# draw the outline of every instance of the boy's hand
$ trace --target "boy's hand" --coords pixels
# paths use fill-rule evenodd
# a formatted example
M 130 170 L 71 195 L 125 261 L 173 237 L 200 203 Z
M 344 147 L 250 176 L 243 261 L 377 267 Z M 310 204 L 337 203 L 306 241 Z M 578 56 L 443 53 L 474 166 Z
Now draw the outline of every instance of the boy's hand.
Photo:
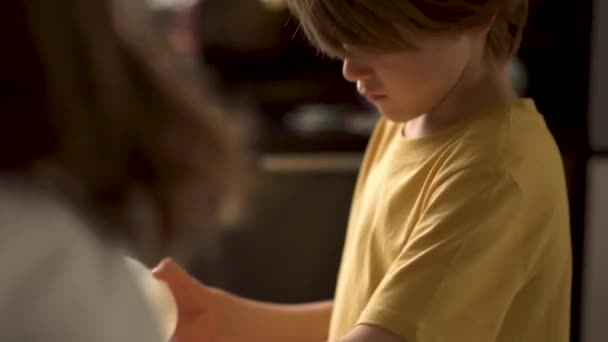
M 178 310 L 178 321 L 175 333 L 173 339 L 174 342 L 198 342 L 203 341 L 220 342 L 225 341 L 221 327 L 220 307 L 217 303 L 217 291 L 202 284 L 192 277 L 186 271 L 173 261 L 169 259 L 164 259 L 153 271 L 154 276 L 168 284 L 175 298 Z
M 333 306 L 332 301 L 315 303 L 289 305 L 268 303 L 242 298 L 224 291 L 206 286 L 198 282 L 172 260 L 166 259 L 152 273 L 159 279 L 167 282 L 176 300 L 178 311 L 178 322 L 173 342 L 316 342 L 326 340 Z

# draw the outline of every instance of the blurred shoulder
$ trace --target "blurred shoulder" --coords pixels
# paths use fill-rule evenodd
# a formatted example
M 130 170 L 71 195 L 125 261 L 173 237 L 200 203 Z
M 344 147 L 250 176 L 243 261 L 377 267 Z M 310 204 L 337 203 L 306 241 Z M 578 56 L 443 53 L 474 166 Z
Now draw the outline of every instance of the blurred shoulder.
M 49 191 L 21 179 L 3 178 L 0 182 L 0 259 L 3 263 L 3 280 L 0 284 L 0 307 L 11 308 L 11 315 L 0 316 L 0 331 L 11 340 L 29 340 L 86 341 L 135 340 L 157 341 L 153 320 L 135 284 L 126 270 L 118 250 L 101 242 L 84 219 L 66 203 Z

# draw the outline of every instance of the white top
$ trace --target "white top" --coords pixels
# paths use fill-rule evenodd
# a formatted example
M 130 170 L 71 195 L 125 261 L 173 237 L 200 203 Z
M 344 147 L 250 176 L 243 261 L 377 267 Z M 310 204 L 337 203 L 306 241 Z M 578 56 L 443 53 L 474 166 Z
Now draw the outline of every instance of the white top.
M 133 279 L 126 269 L 121 255 L 117 250 L 101 243 L 82 220 L 69 207 L 46 191 L 5 181 L 0 181 L 0 311 L 0 342 L 30 341 L 93 342 L 160 342 L 158 329 Z

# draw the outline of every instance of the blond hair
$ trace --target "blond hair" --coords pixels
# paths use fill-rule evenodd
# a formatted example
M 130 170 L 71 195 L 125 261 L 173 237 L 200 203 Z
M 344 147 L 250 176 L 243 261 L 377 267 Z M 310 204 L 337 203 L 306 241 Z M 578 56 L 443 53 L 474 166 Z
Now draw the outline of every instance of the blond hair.
M 445 34 L 459 32 L 466 29 L 491 24 L 487 45 L 490 52 L 496 57 L 502 60 L 508 59 L 518 51 L 521 42 L 522 32 L 528 17 L 528 0 L 349 0 L 288 0 L 289 8 L 300 23 L 300 27 L 312 44 L 325 53 L 340 56 L 343 52 L 344 44 L 377 50 L 394 50 L 415 48 L 415 45 L 404 36 L 404 32 L 417 33 Z

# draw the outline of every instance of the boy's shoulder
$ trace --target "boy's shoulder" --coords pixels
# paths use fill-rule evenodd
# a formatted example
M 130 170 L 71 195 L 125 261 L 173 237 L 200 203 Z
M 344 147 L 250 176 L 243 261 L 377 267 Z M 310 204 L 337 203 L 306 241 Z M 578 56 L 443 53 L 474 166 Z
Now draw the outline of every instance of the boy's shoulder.
M 385 160 L 395 163 L 412 165 L 421 163 L 435 164 L 435 170 L 442 171 L 461 169 L 491 169 L 507 171 L 525 164 L 536 163 L 540 160 L 545 160 L 549 165 L 556 164 L 561 159 L 554 140 L 541 115 L 531 99 L 517 99 L 511 103 L 477 117 L 447 134 L 411 140 L 404 138 L 402 133 L 403 125 L 381 118 L 370 141 L 366 163 L 370 165 Z
M 544 154 L 558 155 L 554 140 L 541 115 L 536 108 L 533 101 L 529 99 L 520 99 L 505 107 L 485 114 L 464 127 L 462 131 L 452 137 L 443 147 L 443 153 L 449 156 L 448 162 L 462 167 L 469 166 L 485 166 L 493 168 L 508 168 L 519 163 L 530 161 Z

